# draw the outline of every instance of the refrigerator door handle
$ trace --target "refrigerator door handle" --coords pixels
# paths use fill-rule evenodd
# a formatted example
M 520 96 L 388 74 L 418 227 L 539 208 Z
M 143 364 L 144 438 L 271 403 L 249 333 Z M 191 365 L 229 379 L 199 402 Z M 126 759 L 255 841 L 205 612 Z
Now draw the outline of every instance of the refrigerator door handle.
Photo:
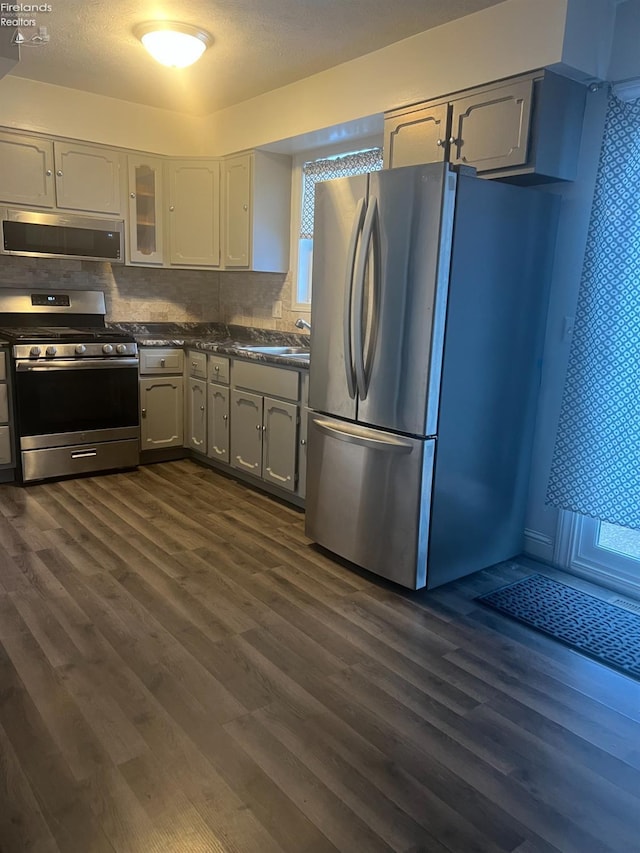
M 354 325 L 354 356 L 357 388 L 360 400 L 365 400 L 367 396 L 369 383 L 365 363 L 365 334 L 363 324 L 363 317 L 365 293 L 365 279 L 367 271 L 367 265 L 373 241 L 374 254 L 373 261 L 373 292 L 370 296 L 367 320 L 368 326 L 368 352 L 366 362 L 371 362 L 377 324 L 377 300 L 379 265 L 377 256 L 379 243 L 377 234 L 374 230 L 378 220 L 378 206 L 377 199 L 374 195 L 370 199 L 362 231 L 362 239 L 355 272 Z
M 367 429 L 356 425 L 345 424 L 338 426 L 332 421 L 328 421 L 318 418 L 312 418 L 312 422 L 317 429 L 335 439 L 370 449 L 393 453 L 408 454 L 413 451 L 413 444 L 402 437 Z
M 365 217 L 365 210 L 366 198 L 360 198 L 357 204 L 352 230 L 347 251 L 347 261 L 345 283 L 345 306 L 343 316 L 344 348 L 345 358 L 344 362 L 349 396 L 354 399 L 356 395 L 356 376 L 354 364 L 353 341 L 354 337 L 353 326 L 353 311 L 354 271 L 358 241 Z

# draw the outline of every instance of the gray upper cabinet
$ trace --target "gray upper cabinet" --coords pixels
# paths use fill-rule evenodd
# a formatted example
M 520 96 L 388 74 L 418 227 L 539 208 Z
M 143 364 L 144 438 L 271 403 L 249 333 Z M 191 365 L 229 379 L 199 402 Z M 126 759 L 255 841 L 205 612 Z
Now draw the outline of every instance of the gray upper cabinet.
M 240 269 L 270 272 L 288 272 L 289 266 L 291 184 L 291 158 L 286 155 L 256 150 L 225 158 L 222 162 L 222 209 L 221 224 L 222 246 L 222 264 L 225 269 Z
M 172 265 L 206 267 L 218 267 L 220 263 L 220 189 L 219 162 L 215 160 L 182 160 L 170 162 L 167 167 L 168 177 L 168 210 L 169 260 Z
M 418 165 L 428 162 L 438 162 L 444 160 L 448 150 L 448 142 L 450 130 L 451 106 L 446 103 L 399 111 L 389 114 L 385 118 L 384 162 L 386 167 Z
M 527 163 L 530 117 L 532 112 L 533 80 L 527 79 L 493 89 L 482 95 L 477 94 L 452 102 L 452 129 L 449 141 L 450 146 L 449 157 L 452 163 L 474 166 L 478 172 L 522 166 Z
M 55 193 L 53 151 L 53 143 L 48 140 L 2 132 L 0 136 L 0 201 L 11 204 L 50 208 L 55 207 Z
M 0 134 L 0 200 L 6 203 L 34 207 L 44 207 L 120 216 L 122 208 L 123 154 L 115 150 L 82 143 L 55 141 L 4 132 Z
M 526 183 L 574 179 L 581 136 L 586 90 L 584 85 L 545 70 L 453 95 L 448 98 L 404 108 L 386 114 L 384 155 L 386 168 L 447 160 L 456 164 L 474 167 L 482 176 Z

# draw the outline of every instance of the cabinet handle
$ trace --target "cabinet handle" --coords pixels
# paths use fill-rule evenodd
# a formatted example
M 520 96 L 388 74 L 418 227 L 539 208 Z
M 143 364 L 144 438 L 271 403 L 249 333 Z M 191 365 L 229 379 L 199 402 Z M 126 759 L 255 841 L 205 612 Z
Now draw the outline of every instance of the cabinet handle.
M 452 136 L 451 138 L 450 136 L 449 143 L 451 145 L 457 145 L 459 144 L 461 140 L 456 138 Z
M 214 368 L 215 371 L 218 372 L 219 372 L 220 368 L 219 365 L 215 365 Z
M 47 169 L 45 174 L 46 174 L 47 177 L 50 177 L 52 175 L 52 171 L 51 169 Z
M 438 147 L 442 147 L 444 144 L 444 140 L 439 138 L 436 140 L 436 144 Z
M 193 368 L 197 368 L 198 364 L 197 362 L 193 361 L 192 362 L 192 366 Z
M 245 204 L 243 204 L 243 210 L 246 211 L 248 210 L 248 206 L 245 202 Z
M 261 429 L 261 425 L 257 424 L 256 426 L 256 430 L 260 431 Z
M 204 411 L 205 410 L 205 406 L 203 405 L 201 405 L 200 408 L 201 411 Z
M 147 412 L 146 408 L 142 408 L 141 411 L 141 413 L 142 417 L 146 417 L 147 413 Z
M 62 170 L 57 170 L 56 174 L 58 177 L 62 177 L 63 175 L 63 174 Z
M 225 413 L 222 417 L 223 421 L 227 421 L 228 419 L 228 415 L 226 414 Z
M 301 439 L 300 442 L 301 445 L 304 446 L 307 444 L 306 439 Z
M 175 209 L 175 206 L 173 205 L 172 204 L 169 208 L 169 209 L 172 213 Z
M 164 368 L 166 365 L 166 359 L 162 358 L 160 361 L 160 366 Z
M 136 194 L 135 192 L 131 192 L 130 195 L 131 198 L 134 199 L 136 198 Z
M 266 431 L 266 425 L 263 425 L 261 428 L 263 432 Z

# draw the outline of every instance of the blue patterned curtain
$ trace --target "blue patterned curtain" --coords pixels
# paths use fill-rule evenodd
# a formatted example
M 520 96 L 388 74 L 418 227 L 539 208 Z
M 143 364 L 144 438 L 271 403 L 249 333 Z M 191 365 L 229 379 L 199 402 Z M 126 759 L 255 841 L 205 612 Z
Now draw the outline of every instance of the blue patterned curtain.
M 640 101 L 622 103 L 612 94 L 609 101 L 590 223 L 570 356 L 547 494 L 548 504 L 628 527 L 640 528 Z

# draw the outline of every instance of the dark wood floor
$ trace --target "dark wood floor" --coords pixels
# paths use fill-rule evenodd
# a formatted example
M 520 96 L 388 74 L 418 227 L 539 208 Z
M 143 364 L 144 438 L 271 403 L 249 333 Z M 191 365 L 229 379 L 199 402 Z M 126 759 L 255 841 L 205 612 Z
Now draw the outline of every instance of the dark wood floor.
M 182 461 L 145 467 L 135 472 L 18 488 L 0 486 L 0 850 L 4 853 L 173 853 L 298 853 L 403 851 L 632 853 L 640 848 L 640 685 L 475 604 L 473 596 L 530 571 L 507 563 L 430 594 L 407 594 L 337 564 L 306 541 L 301 513 L 193 463 Z

